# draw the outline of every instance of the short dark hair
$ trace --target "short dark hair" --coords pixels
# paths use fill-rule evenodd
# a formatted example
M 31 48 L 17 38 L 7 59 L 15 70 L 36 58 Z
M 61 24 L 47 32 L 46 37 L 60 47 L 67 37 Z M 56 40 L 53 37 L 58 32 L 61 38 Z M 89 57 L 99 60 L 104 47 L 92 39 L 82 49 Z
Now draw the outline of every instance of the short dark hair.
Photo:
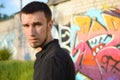
M 21 9 L 21 15 L 22 13 L 31 14 L 35 12 L 40 11 L 44 12 L 45 16 L 48 22 L 49 21 L 50 21 L 52 17 L 52 13 L 50 9 L 47 4 L 43 2 L 34 1 L 30 3 L 26 5 L 26 6 Z

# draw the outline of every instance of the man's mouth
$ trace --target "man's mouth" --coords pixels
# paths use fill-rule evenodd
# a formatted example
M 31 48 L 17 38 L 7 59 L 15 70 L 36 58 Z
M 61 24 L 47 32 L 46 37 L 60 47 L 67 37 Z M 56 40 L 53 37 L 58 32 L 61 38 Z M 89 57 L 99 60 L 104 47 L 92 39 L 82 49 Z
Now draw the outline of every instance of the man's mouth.
M 35 43 L 39 40 L 35 39 L 30 39 L 28 40 L 32 43 Z

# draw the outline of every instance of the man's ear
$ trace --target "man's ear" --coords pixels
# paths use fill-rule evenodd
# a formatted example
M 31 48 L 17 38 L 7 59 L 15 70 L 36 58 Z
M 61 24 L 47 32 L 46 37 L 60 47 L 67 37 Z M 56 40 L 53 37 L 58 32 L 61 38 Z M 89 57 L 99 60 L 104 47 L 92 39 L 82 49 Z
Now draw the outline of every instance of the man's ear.
M 53 20 L 52 20 L 48 22 L 48 26 L 49 30 L 51 30 L 53 26 Z

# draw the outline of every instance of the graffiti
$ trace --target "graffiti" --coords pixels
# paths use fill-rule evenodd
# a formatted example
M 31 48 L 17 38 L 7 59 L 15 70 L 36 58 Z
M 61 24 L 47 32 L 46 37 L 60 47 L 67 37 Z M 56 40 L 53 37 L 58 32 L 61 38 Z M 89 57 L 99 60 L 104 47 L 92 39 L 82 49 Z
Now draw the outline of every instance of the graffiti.
M 57 39 L 59 39 L 61 47 L 62 47 L 68 51 L 69 51 L 72 58 L 75 64 L 76 72 L 76 80 L 115 80 L 119 80 L 120 78 L 120 55 L 120 42 L 119 38 L 120 32 L 120 19 L 117 14 L 113 13 L 112 14 L 106 11 L 97 10 L 95 9 L 91 9 L 83 16 L 74 16 L 73 20 L 75 23 L 75 24 L 68 26 L 63 26 L 59 24 L 58 25 L 58 26 L 53 27 L 55 28 L 54 35 L 57 35 Z
M 115 60 L 112 56 L 104 55 L 101 60 L 104 65 L 106 65 L 106 67 L 101 66 L 106 69 L 105 70 L 107 73 L 108 69 L 108 65 L 112 66 L 111 67 L 111 71 L 110 69 L 111 72 L 114 68 L 115 70 L 120 72 L 120 68 L 119 68 L 118 64 L 120 64 L 120 61 Z M 110 61 L 111 61 L 115 64 L 111 65 L 110 65 Z M 118 67 L 117 68 L 117 66 L 118 66 Z M 114 71 L 114 73 L 115 73 L 115 72 Z
M 95 9 L 91 9 L 83 16 L 74 16 L 73 20 L 77 26 L 79 28 L 76 30 L 74 30 L 74 36 L 72 36 L 74 40 L 72 41 L 71 42 L 71 46 L 72 50 L 71 52 L 73 60 L 75 63 L 76 73 L 78 74 L 76 77 L 76 79 L 85 78 L 85 79 L 96 80 L 118 80 L 120 79 L 119 75 L 120 77 L 120 50 L 118 45 L 120 45 L 120 41 L 119 37 L 120 33 L 120 19 L 117 14 L 113 12 L 112 14 L 108 12 L 104 11 L 97 10 Z M 81 72 L 82 76 L 80 74 Z M 74 27 L 73 25 L 72 27 Z M 73 33 L 72 31 L 71 33 Z M 115 16 L 116 15 L 118 16 Z
M 67 26 L 63 26 L 59 25 L 60 29 L 60 34 L 59 32 L 60 36 L 60 40 L 59 38 L 61 45 L 61 47 L 65 48 L 70 54 L 70 28 Z
M 70 53 L 70 31 L 71 33 L 70 28 L 69 26 L 63 26 L 59 24 L 58 26 L 54 26 L 52 31 L 54 31 L 52 33 L 54 38 L 60 39 L 59 40 L 59 42 L 62 48 L 64 48 L 66 51 Z

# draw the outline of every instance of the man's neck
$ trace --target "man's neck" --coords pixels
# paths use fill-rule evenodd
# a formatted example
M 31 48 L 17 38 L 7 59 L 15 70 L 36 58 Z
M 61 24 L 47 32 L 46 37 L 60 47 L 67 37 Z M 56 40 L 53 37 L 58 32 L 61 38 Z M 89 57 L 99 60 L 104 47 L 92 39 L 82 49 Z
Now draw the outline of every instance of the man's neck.
M 39 47 L 35 49 L 37 53 L 38 52 L 42 51 L 42 49 L 43 48 Z
M 37 53 L 38 52 L 42 51 L 42 47 L 44 46 L 53 40 L 52 36 L 50 39 L 46 41 L 44 45 L 41 47 L 36 48 Z

